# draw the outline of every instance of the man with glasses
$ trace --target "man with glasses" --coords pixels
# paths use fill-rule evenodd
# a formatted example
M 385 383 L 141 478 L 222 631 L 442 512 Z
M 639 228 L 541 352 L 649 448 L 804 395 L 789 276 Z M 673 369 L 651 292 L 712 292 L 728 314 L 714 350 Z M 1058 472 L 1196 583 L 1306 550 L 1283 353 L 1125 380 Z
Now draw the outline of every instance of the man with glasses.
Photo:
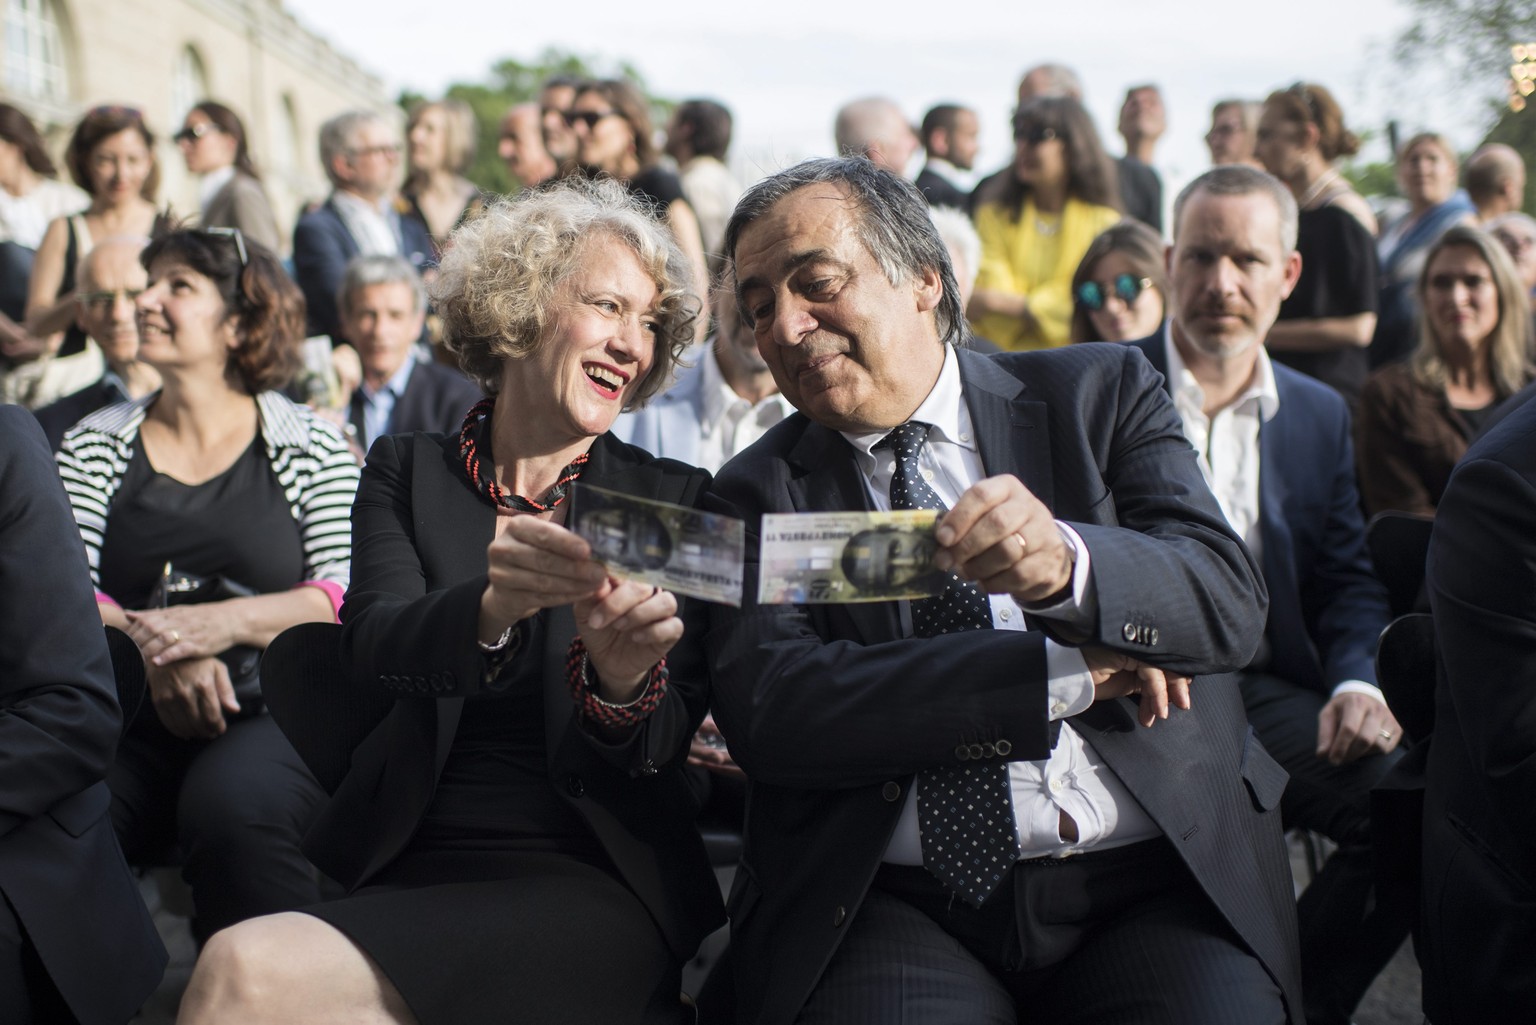
M 148 238 L 118 237 L 98 243 L 81 262 L 78 281 L 76 323 L 101 350 L 106 369 L 101 379 L 34 412 L 53 450 L 58 451 L 64 433 L 82 418 L 107 405 L 144 397 L 159 388 L 161 378 L 155 369 L 137 360 L 139 341 L 135 301 L 147 284 L 147 274 L 138 258 Z
M 1320 832 L 1339 844 L 1298 902 L 1304 991 L 1309 1025 L 1344 1025 L 1367 988 L 1407 935 L 1406 909 L 1383 900 L 1375 885 L 1369 792 L 1399 757 L 1402 730 L 1375 683 L 1374 650 L 1390 616 L 1386 592 L 1373 575 L 1365 542 L 1346 405 L 1336 391 L 1269 359 L 1263 341 L 1302 271 L 1296 244 L 1298 212 L 1294 197 L 1280 181 L 1257 169 L 1230 164 L 1207 172 L 1182 191 L 1174 207 L 1174 241 L 1167 258 L 1172 314 L 1166 329 L 1135 344 L 1164 376 L 1186 435 L 1228 520 L 1258 557 L 1270 599 L 1264 645 L 1239 678 L 1244 707 L 1262 743 L 1292 776 L 1281 803 L 1284 824 Z
M 360 255 L 401 255 L 419 270 L 431 264 L 433 249 L 425 224 L 405 211 L 396 194 L 401 146 L 396 128 L 377 112 L 358 110 L 340 114 L 321 125 L 319 145 L 321 161 L 334 190 L 325 203 L 301 216 L 294 232 L 293 256 L 294 274 L 307 302 L 309 334 L 342 338 L 336 299 L 348 262 Z

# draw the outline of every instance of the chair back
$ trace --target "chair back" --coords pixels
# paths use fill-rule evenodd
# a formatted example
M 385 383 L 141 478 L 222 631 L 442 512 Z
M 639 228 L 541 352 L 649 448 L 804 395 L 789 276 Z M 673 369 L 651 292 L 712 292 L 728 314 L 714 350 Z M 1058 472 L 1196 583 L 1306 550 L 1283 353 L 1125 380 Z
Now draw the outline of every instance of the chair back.
M 350 768 L 353 751 L 393 707 L 394 697 L 355 686 L 341 653 L 341 626 L 331 623 L 308 623 L 289 628 L 277 636 L 264 651 L 260 668 L 261 689 L 271 715 L 326 793 L 334 793 Z
M 1425 613 L 1411 613 L 1394 619 L 1381 634 L 1376 657 L 1378 683 L 1392 712 L 1414 744 L 1423 743 L 1432 733 L 1435 718 L 1436 648 L 1432 617 Z
M 1366 543 L 1377 577 L 1387 589 L 1392 616 L 1399 616 L 1428 609 L 1424 589 L 1428 551 L 1433 519 L 1422 515 L 1388 511 L 1373 516 L 1366 527 Z

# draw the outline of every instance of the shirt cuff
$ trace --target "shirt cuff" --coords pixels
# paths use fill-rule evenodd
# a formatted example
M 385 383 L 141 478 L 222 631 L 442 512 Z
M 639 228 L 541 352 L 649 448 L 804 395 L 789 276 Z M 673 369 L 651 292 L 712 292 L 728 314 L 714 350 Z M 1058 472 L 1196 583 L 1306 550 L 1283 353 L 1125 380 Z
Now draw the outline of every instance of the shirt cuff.
M 1364 681 L 1356 680 L 1346 680 L 1337 685 L 1332 692 L 1332 696 L 1336 697 L 1342 694 L 1363 694 L 1369 696 L 1382 703 L 1387 704 L 1385 697 L 1380 688 Z
M 1092 676 L 1079 649 L 1058 644 L 1048 638 L 1045 643 L 1048 679 L 1047 695 L 1049 718 L 1055 720 L 1075 715 L 1087 709 L 1093 703 L 1094 691 Z
M 1063 541 L 1075 555 L 1069 595 L 1052 604 L 1020 603 L 1021 609 L 1031 615 L 1054 620 L 1072 626 L 1091 628 L 1097 616 L 1096 592 L 1091 585 L 1091 558 L 1088 548 L 1076 531 L 1064 522 L 1057 520 L 1056 525 Z

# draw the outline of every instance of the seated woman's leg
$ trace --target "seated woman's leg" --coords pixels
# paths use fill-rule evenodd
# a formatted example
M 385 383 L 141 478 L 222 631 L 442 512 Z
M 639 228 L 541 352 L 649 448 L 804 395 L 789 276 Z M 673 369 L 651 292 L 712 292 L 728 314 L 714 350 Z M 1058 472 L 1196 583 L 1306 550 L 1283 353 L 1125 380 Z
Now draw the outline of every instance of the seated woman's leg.
M 224 927 L 248 918 L 302 907 L 319 901 L 318 874 L 300 850 L 302 838 L 325 795 L 270 716 L 257 716 L 231 723 L 227 732 L 202 750 L 188 767 L 179 798 L 178 827 L 184 858 L 184 875 L 192 889 L 196 915 L 193 932 L 201 942 Z
M 300 913 L 285 913 L 247 920 L 215 934 L 204 947 L 184 996 L 178 1018 L 179 1025 L 243 1025 L 341 1022 L 363 1025 L 415 1025 L 416 1021 L 391 983 L 365 953 L 339 931 L 316 918 Z

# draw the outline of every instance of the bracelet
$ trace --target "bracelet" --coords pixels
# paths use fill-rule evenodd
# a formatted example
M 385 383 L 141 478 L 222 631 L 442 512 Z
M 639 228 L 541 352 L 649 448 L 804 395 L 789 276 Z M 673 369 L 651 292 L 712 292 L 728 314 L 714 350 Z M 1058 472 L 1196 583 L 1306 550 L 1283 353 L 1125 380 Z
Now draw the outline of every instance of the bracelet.
M 567 663 L 567 677 L 572 696 L 584 718 L 599 724 L 612 727 L 630 727 L 640 724 L 654 712 L 666 694 L 669 675 L 664 657 L 650 671 L 644 690 L 636 699 L 624 704 L 609 702 L 601 697 L 590 672 L 590 660 L 583 640 L 578 634 L 569 645 Z
M 515 624 L 506 629 L 495 641 L 490 643 L 477 641 L 477 645 L 480 651 L 488 655 L 498 653 L 505 649 L 510 642 L 515 628 Z

